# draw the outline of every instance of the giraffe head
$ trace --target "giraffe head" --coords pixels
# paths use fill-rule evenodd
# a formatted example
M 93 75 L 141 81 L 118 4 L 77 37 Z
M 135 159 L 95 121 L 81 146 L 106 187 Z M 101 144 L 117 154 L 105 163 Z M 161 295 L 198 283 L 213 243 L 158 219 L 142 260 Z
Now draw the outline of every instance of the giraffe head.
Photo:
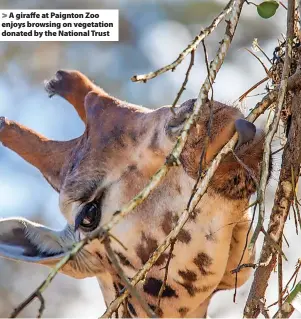
M 171 151 L 188 116 L 192 112 L 195 100 L 188 100 L 172 112 L 169 105 L 153 110 L 125 102 L 113 97 L 94 84 L 85 76 L 77 71 L 66 71 L 60 70 L 52 80 L 46 82 L 46 90 L 50 96 L 58 95 L 68 100 L 74 107 L 85 124 L 85 131 L 81 136 L 72 140 L 62 142 L 50 140 L 31 130 L 15 122 L 2 117 L 0 121 L 0 141 L 41 171 L 44 177 L 59 194 L 59 207 L 67 222 L 66 228 L 59 232 L 21 218 L 0 219 L 0 255 L 13 259 L 53 266 L 74 244 L 99 227 L 109 222 L 113 214 L 145 187 L 151 177 L 164 163 L 167 156 Z M 211 181 L 207 196 L 239 206 L 237 203 L 246 203 L 255 189 L 255 183 L 250 175 L 250 171 L 257 177 L 259 173 L 263 144 L 263 133 L 256 129 L 254 125 L 244 120 L 241 112 L 236 108 L 216 102 L 204 106 L 201 115 L 191 130 L 180 159 L 181 165 L 171 169 L 167 176 L 142 204 L 112 229 L 112 234 L 121 240 L 126 247 L 126 251 L 117 242 L 113 242 L 114 250 L 128 277 L 132 277 L 155 249 L 162 238 L 171 230 L 174 214 L 185 208 L 200 168 L 200 159 L 205 147 L 210 119 L 212 120 L 209 137 L 202 166 L 208 164 L 233 135 L 236 130 L 240 137 L 235 149 L 236 155 L 250 170 L 245 169 L 231 153 L 222 162 Z M 66 264 L 61 271 L 76 278 L 95 276 L 99 278 L 107 302 L 111 300 L 111 286 L 116 284 L 113 266 L 106 253 L 103 243 L 96 239 L 84 247 L 81 252 Z M 180 241 L 189 245 L 193 240 L 193 231 L 182 231 Z

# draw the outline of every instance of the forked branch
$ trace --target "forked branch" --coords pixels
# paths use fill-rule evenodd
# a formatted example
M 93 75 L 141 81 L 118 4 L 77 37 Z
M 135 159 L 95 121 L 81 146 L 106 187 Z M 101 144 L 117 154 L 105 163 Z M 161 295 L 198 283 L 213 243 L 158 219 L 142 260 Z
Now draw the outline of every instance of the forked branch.
M 176 60 L 170 64 L 150 73 L 141 75 L 135 75 L 130 79 L 134 82 L 145 82 L 166 72 L 170 70 L 174 71 L 177 66 L 191 53 L 196 50 L 198 46 L 201 42 L 203 40 L 209 35 L 213 32 L 226 15 L 230 13 L 233 7 L 234 0 L 231 0 L 216 18 L 212 22 L 208 27 L 201 31 L 189 45 L 181 52 Z
M 291 172 L 295 171 L 294 182 L 295 186 L 300 173 L 301 151 L 301 114 L 299 109 L 301 98 L 301 92 L 296 92 L 292 101 L 292 123 L 290 128 L 287 142 L 284 148 L 281 171 L 269 224 L 267 234 L 277 243 L 281 242 L 284 227 L 294 195 L 295 190 L 293 188 Z M 277 253 L 275 249 L 269 242 L 267 238 L 265 238 L 259 261 L 261 263 L 269 259 L 271 260 L 267 265 L 256 269 L 254 279 L 245 308 L 244 313 L 244 317 L 257 317 L 260 311 L 260 306 L 258 302 L 264 297 L 270 276 L 271 272 L 275 266 L 277 258 Z M 289 84 L 288 78 L 290 66 L 294 28 L 295 1 L 288 1 L 288 7 L 287 30 L 286 53 L 285 62 L 278 100 L 278 109 L 280 107 L 284 97 L 287 85 Z M 261 219 L 262 221 L 264 209 L 261 209 Z M 265 192 L 261 188 L 261 196 Z M 266 187 L 262 183 L 260 187 Z

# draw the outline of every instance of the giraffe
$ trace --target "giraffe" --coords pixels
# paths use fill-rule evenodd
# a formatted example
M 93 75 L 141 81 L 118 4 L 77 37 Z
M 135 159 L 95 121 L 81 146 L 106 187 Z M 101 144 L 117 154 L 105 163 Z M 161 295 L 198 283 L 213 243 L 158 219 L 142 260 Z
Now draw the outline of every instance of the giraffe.
M 110 95 L 77 70 L 59 70 L 53 78 L 44 83 L 49 96 L 58 95 L 71 103 L 86 126 L 82 135 L 69 141 L 53 141 L 14 121 L 0 116 L 0 140 L 2 144 L 15 152 L 41 172 L 47 181 L 59 194 L 59 208 L 67 222 L 64 230 L 54 230 L 20 217 L 0 219 L 0 256 L 11 259 L 40 264 L 52 267 L 63 257 L 74 244 L 111 219 L 113 214 L 144 188 L 152 175 L 164 164 L 166 157 L 171 151 L 187 117 L 193 110 L 195 99 L 188 100 L 171 112 L 169 105 L 153 110 L 123 101 Z M 168 276 L 159 307 L 156 307 L 160 289 L 163 283 L 168 253 L 164 252 L 148 273 L 145 281 L 137 284 L 137 290 L 159 317 L 205 317 L 212 295 L 221 290 L 235 288 L 235 277 L 231 272 L 237 265 L 242 255 L 250 225 L 248 210 L 250 196 L 257 190 L 252 176 L 259 177 L 263 150 L 264 132 L 245 120 L 237 108 L 214 101 L 204 107 L 201 115 L 191 130 L 180 158 L 181 165 L 171 168 L 167 175 L 144 202 L 112 229 L 111 233 L 122 242 L 122 246 L 115 241 L 111 242 L 112 248 L 126 276 L 130 279 L 141 268 L 177 222 L 179 212 L 185 209 L 198 175 L 200 157 L 203 150 L 211 110 L 213 115 L 210 137 L 203 164 L 208 164 L 237 130 L 239 138 L 234 151 L 236 155 L 249 169 L 239 163 L 233 153 L 229 153 L 223 160 L 214 175 L 207 190 L 178 236 L 170 261 Z M 62 268 L 61 272 L 74 278 L 97 277 L 107 307 L 124 290 L 124 284 L 111 261 L 102 242 L 95 238 Z M 146 313 L 137 300 L 129 296 L 126 304 L 120 307 L 116 316 L 146 317 Z M 248 267 L 238 272 L 237 287 L 243 285 L 252 273 Z M 241 263 L 253 263 L 255 251 L 246 250 Z

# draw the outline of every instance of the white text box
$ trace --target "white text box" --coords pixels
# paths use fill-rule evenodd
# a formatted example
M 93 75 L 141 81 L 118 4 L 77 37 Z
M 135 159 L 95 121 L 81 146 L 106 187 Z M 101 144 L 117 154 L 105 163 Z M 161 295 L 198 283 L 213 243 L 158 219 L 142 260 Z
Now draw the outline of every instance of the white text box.
M 118 10 L 67 10 L 0 10 L 0 41 L 119 41 L 119 14 Z

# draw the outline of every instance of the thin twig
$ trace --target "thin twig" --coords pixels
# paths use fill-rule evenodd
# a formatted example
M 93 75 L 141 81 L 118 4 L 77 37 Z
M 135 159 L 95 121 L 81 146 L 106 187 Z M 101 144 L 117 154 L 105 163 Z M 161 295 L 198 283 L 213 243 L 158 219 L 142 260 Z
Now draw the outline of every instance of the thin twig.
M 268 69 L 264 64 L 260 58 L 253 52 L 247 48 L 244 49 L 247 51 L 257 59 L 264 69 L 267 76 L 269 77 L 270 73 Z
M 212 22 L 208 27 L 201 31 L 189 45 L 183 50 L 175 61 L 170 64 L 150 73 L 141 75 L 135 75 L 130 79 L 134 82 L 145 82 L 157 76 L 170 70 L 174 70 L 185 58 L 188 55 L 197 48 L 201 41 L 207 37 L 211 33 L 215 30 L 215 29 L 228 13 L 230 13 L 233 7 L 234 0 L 231 0 L 216 18 Z
M 294 201 L 292 206 L 294 209 L 294 213 L 296 213 L 296 216 L 295 221 L 297 225 L 299 222 L 299 226 L 301 229 L 301 217 L 300 213 L 299 204 L 297 197 L 297 188 L 295 184 L 295 175 L 293 165 L 291 168 L 291 173 L 292 185 L 294 193 Z M 296 224 L 296 233 L 298 234 L 298 228 Z M 298 183 L 298 178 L 297 180 L 297 185 Z M 297 222 L 298 219 L 298 223 Z
M 253 224 L 255 217 L 256 208 L 258 203 L 256 199 L 254 206 L 254 208 L 251 221 L 246 235 L 245 242 L 242 254 L 239 261 L 236 269 L 240 269 L 238 268 L 240 267 L 246 251 L 248 249 L 249 235 L 250 235 Z M 233 297 L 233 301 L 235 304 L 236 300 L 237 291 L 238 277 L 238 272 L 239 271 L 235 272 L 235 287 Z
M 281 309 L 282 307 L 282 300 L 283 282 L 283 272 L 282 261 L 282 257 L 279 253 L 278 255 L 278 308 Z M 281 248 L 282 246 L 282 240 L 281 238 L 279 244 Z
M 158 311 L 160 308 L 160 304 L 162 296 L 163 293 L 165 289 L 168 276 L 168 272 L 170 263 L 173 253 L 174 247 L 176 240 L 173 240 L 170 245 L 170 249 L 168 257 L 166 264 L 164 268 L 165 270 L 164 279 L 162 284 L 158 295 L 158 299 L 156 311 Z
M 265 305 L 265 300 L 263 299 L 264 300 L 259 300 L 260 311 L 262 315 L 266 318 L 270 318 L 270 316 L 268 310 Z
M 232 153 L 234 157 L 241 166 L 246 170 L 253 180 L 256 186 L 257 188 L 258 186 L 258 181 L 255 175 L 255 174 L 252 169 L 247 166 L 237 155 L 233 149 L 232 152 Z
M 257 191 L 257 197 L 259 204 L 259 210 L 258 221 L 253 235 L 250 244 L 252 246 L 254 246 L 257 240 L 259 234 L 262 228 L 265 214 L 265 204 L 264 204 L 267 181 L 268 181 L 270 165 L 271 157 L 271 146 L 272 140 L 277 130 L 280 119 L 282 109 L 286 95 L 292 55 L 292 41 L 294 33 L 294 9 L 293 12 L 288 11 L 287 32 L 287 36 L 286 53 L 281 82 L 278 95 L 277 104 L 273 118 L 269 126 L 268 131 L 265 138 L 264 144 L 263 161 L 262 161 L 259 187 Z M 292 19 L 292 29 L 291 24 L 290 19 Z
M 124 273 L 123 270 L 120 265 L 110 244 L 110 241 L 107 237 L 104 241 L 104 245 L 110 259 L 110 260 L 115 268 L 116 271 L 121 278 L 121 279 L 131 295 L 133 297 L 137 300 L 146 313 L 148 317 L 155 318 L 157 317 L 153 310 L 151 309 L 145 300 L 139 293 L 135 287 L 131 285 L 130 281 Z
M 245 1 L 249 6 L 251 4 L 257 7 L 257 6 L 258 5 L 253 2 L 246 0 Z
M 294 308 L 291 303 L 292 303 L 297 294 L 300 294 L 301 290 L 301 282 L 298 282 L 296 286 L 294 287 L 292 291 L 287 297 L 284 303 L 283 304 L 282 308 L 277 311 L 277 313 L 272 317 L 275 318 L 289 318 L 293 312 L 294 310 Z
M 261 47 L 258 43 L 259 42 L 255 41 L 257 42 L 253 41 L 253 46 L 254 44 L 256 48 L 258 48 L 265 57 L 270 63 L 271 65 L 272 63 L 272 61 L 271 60 Z
M 267 81 L 268 79 L 269 81 L 269 77 L 266 77 L 264 78 L 255 84 L 245 92 L 239 97 L 238 101 L 241 102 L 247 97 L 250 92 L 251 92 L 263 83 Z
M 282 300 L 283 298 L 285 293 L 289 294 L 288 291 L 288 287 L 292 280 L 294 280 L 293 287 L 295 286 L 295 282 L 297 278 L 298 274 L 299 271 L 301 266 L 301 263 L 300 258 L 297 262 L 295 269 L 295 270 L 290 278 L 282 292 Z M 279 301 L 275 301 L 275 302 L 269 305 L 268 308 L 269 308 L 277 304 L 278 302 Z M 287 297 L 286 295 L 285 299 Z
M 258 267 L 258 264 L 254 263 L 246 263 L 244 264 L 239 265 L 234 269 L 230 271 L 232 272 L 230 273 L 235 274 L 241 271 L 242 269 L 247 268 L 252 268 L 254 269 Z
M 185 78 L 179 91 L 171 107 L 171 111 L 175 114 L 174 109 L 176 106 L 182 94 L 183 94 L 184 90 L 186 90 L 186 86 L 188 81 L 190 72 L 194 64 L 195 52 L 195 50 L 192 50 L 191 53 L 191 57 L 189 65 L 187 71 L 185 75 Z
M 265 239 L 269 244 L 272 247 L 286 260 L 284 261 L 288 261 L 288 260 L 280 245 L 274 240 L 273 240 L 269 234 L 269 232 L 268 234 L 262 226 L 261 232 L 264 234 L 265 238 Z
M 280 152 L 285 148 L 283 147 L 282 147 L 277 150 L 271 153 L 272 156 Z
M 266 266 L 267 262 L 263 262 L 265 263 L 251 263 L 239 264 L 235 269 L 231 270 L 232 275 L 233 274 L 236 274 L 240 272 L 242 268 L 243 269 L 246 268 L 250 268 L 257 269 L 255 268 Z
M 283 231 L 283 238 L 286 243 L 288 248 L 290 247 L 289 243 Z
M 38 298 L 40 302 L 40 306 L 38 311 L 38 315 L 37 318 L 41 318 L 45 309 L 45 301 L 43 297 L 39 292 L 37 295 L 37 299 Z
M 36 298 L 37 298 L 41 301 L 40 297 L 45 290 L 49 285 L 57 274 L 59 270 L 60 269 L 72 258 L 76 255 L 79 250 L 89 241 L 89 238 L 86 238 L 75 245 L 73 249 L 56 264 L 50 273 L 47 277 L 37 289 L 16 308 L 15 308 L 13 312 L 11 313 L 10 318 L 14 318 L 24 309 Z
M 279 1 L 280 5 L 285 9 L 287 10 L 287 8 L 283 3 L 282 1 Z
M 199 182 L 203 175 L 203 169 L 206 165 L 206 157 L 208 145 L 211 137 L 211 129 L 213 121 L 213 98 L 214 92 L 212 83 L 210 79 L 210 69 L 205 41 L 203 39 L 202 44 L 204 52 L 205 63 L 210 85 L 211 93 L 211 97 L 209 103 L 208 101 L 208 105 L 210 109 L 209 120 L 207 124 L 207 133 L 204 139 L 204 144 L 202 152 L 200 158 L 199 163 L 199 167 L 198 176 L 191 193 L 190 197 L 188 201 L 187 207 L 189 206 L 191 201 L 197 190 L 197 186 Z
M 292 122 L 288 136 L 288 140 L 283 153 L 283 157 L 282 166 L 274 203 L 268 229 L 268 233 L 274 242 L 278 243 L 282 236 L 284 226 L 290 206 L 293 193 L 291 181 L 291 165 L 293 165 L 298 176 L 300 168 L 300 161 L 299 150 L 301 147 L 300 135 L 297 133 L 300 129 L 300 122 L 301 118 L 299 109 L 300 93 L 298 93 L 293 97 L 292 104 Z M 270 275 L 276 263 L 276 253 L 275 248 L 270 245 L 266 235 L 260 257 L 260 262 L 264 261 L 270 258 L 272 259 L 266 267 L 257 268 L 255 272 L 253 281 L 244 311 L 244 316 L 250 318 L 257 317 L 260 311 L 260 307 L 258 300 L 264 297 Z M 292 55 L 292 48 L 294 33 L 294 25 L 295 1 L 288 1 L 287 26 L 287 31 L 286 52 L 281 82 L 279 89 L 277 108 L 272 123 L 278 121 L 279 113 L 283 103 L 288 85 L 288 80 Z M 263 201 L 264 190 L 260 189 L 261 204 L 260 217 L 257 226 L 257 232 L 253 238 L 253 246 L 259 233 L 262 228 L 262 221 L 264 210 Z M 266 184 L 262 182 L 260 186 L 265 188 Z M 276 127 L 272 125 L 272 129 L 276 130 Z M 267 150 L 269 150 L 269 146 L 266 142 Z M 267 169 L 267 167 L 263 167 L 263 171 Z M 262 178 L 263 182 L 265 182 L 265 178 Z M 269 132 L 273 132 L 270 128 Z

